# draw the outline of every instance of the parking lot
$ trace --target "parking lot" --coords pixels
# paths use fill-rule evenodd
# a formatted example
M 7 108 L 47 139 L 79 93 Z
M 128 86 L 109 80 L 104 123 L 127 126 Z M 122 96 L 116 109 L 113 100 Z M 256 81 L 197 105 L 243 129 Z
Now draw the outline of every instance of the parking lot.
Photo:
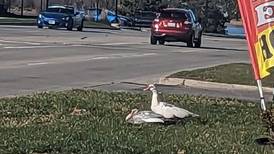
M 163 46 L 149 44 L 150 33 L 148 28 L 141 31 L 129 30 L 86 29 L 82 32 L 73 31 L 46 29 L 37 29 L 36 27 L 14 26 L 0 26 L 0 68 L 1 72 L 0 79 L 0 96 L 30 93 L 35 91 L 50 90 L 58 90 L 70 88 L 78 88 L 110 83 L 128 82 L 141 83 L 157 82 L 159 78 L 168 74 L 179 70 L 201 68 L 225 63 L 238 62 L 248 62 L 248 54 L 245 40 L 228 38 L 216 37 L 204 35 L 203 37 L 202 48 L 188 48 L 185 43 L 167 43 Z

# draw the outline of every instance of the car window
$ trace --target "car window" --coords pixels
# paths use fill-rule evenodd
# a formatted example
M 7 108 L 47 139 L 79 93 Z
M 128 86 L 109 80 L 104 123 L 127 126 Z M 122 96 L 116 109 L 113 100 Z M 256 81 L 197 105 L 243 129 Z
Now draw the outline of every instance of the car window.
M 61 9 L 60 13 L 61 11 L 61 13 L 70 14 L 74 14 L 74 10 L 72 9 Z
M 74 10 L 72 9 L 57 8 L 56 8 L 49 8 L 45 11 L 50 12 L 62 13 L 69 14 L 74 14 Z
M 59 12 L 59 8 L 49 8 L 45 11 L 48 12 Z
M 160 18 L 166 18 L 164 19 L 168 18 L 166 19 L 181 20 L 187 20 L 188 18 L 187 14 L 183 12 L 168 11 L 164 11 L 163 13 L 162 11 L 159 17 Z
M 156 14 L 152 12 L 135 12 L 135 15 L 134 16 L 138 18 L 152 19 L 152 20 L 156 18 Z
M 192 17 L 193 21 L 197 21 L 196 17 L 192 11 L 188 11 L 190 12 L 190 16 Z

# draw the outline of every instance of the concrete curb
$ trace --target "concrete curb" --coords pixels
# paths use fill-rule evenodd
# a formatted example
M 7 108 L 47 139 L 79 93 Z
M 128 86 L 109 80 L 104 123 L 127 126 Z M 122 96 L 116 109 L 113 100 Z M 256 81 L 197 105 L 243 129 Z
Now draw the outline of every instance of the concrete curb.
M 215 33 L 203 33 L 203 35 L 208 36 L 221 37 L 230 38 L 241 39 L 245 39 L 245 36 L 230 35 L 227 35 Z
M 115 27 L 101 27 L 97 26 L 99 27 L 95 26 L 84 26 L 84 28 L 98 29 L 102 29 L 117 30 L 125 29 L 130 30 L 141 31 L 141 30 L 140 28 L 132 27 L 123 27 L 119 28 Z M 36 26 L 36 23 L 0 23 L 0 25 L 11 25 L 15 26 L 13 25 L 22 26 Z
M 159 84 L 168 85 L 179 85 L 191 87 L 196 88 L 206 89 L 219 90 L 236 90 L 253 91 L 257 91 L 257 87 L 256 86 L 252 86 L 235 84 L 230 84 L 211 82 L 201 81 L 189 79 L 173 78 L 168 78 L 164 77 L 159 79 Z M 268 92 L 270 93 L 274 90 L 271 88 L 267 87 L 263 87 L 264 92 Z

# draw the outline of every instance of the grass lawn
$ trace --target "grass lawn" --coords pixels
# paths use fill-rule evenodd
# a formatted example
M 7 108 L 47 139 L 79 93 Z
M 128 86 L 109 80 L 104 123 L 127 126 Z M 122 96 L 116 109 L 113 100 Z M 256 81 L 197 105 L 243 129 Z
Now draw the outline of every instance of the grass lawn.
M 203 69 L 199 69 L 190 71 L 184 71 L 173 74 L 168 77 L 170 77 L 181 78 L 199 80 L 212 82 L 216 82 L 232 84 L 237 84 L 250 85 L 257 86 L 256 82 L 254 79 L 252 68 L 250 64 L 240 63 L 235 63 L 231 64 L 227 64 Z M 269 76 L 267 77 L 262 80 L 263 86 L 269 87 L 273 87 L 274 83 L 274 72 Z
M 89 154 L 94 153 L 132 153 L 136 154 L 141 153 L 152 153 L 159 154 L 176 153 L 179 151 L 184 151 L 188 154 L 209 153 L 207 154 L 217 153 L 219 154 L 240 153 L 254 154 L 271 153 L 270 149 L 259 146 L 254 143 L 255 138 L 265 133 L 265 129 L 261 124 L 259 107 L 255 104 L 251 102 L 243 102 L 238 100 L 221 98 L 197 97 L 185 95 L 181 96 L 177 95 L 163 95 L 162 99 L 201 115 L 201 119 L 192 119 L 176 125 L 147 124 L 143 125 L 132 125 L 125 122 L 125 117 L 132 108 L 137 108 L 143 110 L 149 110 L 151 97 L 150 93 L 141 94 L 121 93 L 111 93 L 89 90 L 73 90 L 69 91 L 37 94 L 30 96 L 0 99 L 0 153 L 85 153 Z

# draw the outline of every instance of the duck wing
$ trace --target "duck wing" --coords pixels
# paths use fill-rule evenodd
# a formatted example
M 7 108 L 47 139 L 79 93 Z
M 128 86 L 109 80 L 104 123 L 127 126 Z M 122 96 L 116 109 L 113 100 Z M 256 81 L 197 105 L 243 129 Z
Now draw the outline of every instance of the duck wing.
M 152 111 L 141 111 L 137 114 L 140 116 L 144 118 L 163 118 L 163 116 Z
M 162 116 L 151 111 L 140 111 L 131 118 L 133 119 L 129 119 L 131 120 L 127 122 L 134 124 L 150 123 L 165 123 L 163 116 Z
M 181 118 L 185 118 L 190 116 L 195 117 L 200 116 L 198 115 L 193 113 L 185 109 L 177 107 L 177 106 L 164 102 L 160 102 L 162 105 L 162 109 L 163 109 L 165 113 L 170 115 L 171 113 L 174 117 Z

